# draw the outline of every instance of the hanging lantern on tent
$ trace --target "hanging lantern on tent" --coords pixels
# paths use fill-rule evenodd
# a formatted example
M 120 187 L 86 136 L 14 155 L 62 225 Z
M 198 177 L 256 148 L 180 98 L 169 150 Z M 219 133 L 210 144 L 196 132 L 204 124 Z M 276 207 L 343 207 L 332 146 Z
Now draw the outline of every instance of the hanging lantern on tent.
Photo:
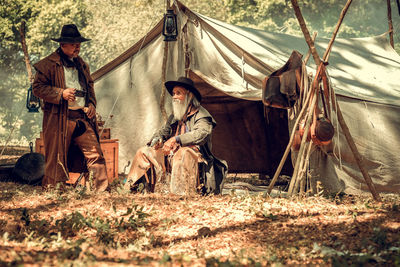
M 177 23 L 177 18 L 172 9 L 168 9 L 166 14 L 164 15 L 163 28 L 162 34 L 165 36 L 164 41 L 168 41 L 166 42 L 172 41 L 176 41 L 177 39 L 178 32 Z
M 33 94 L 32 91 L 32 85 L 31 85 L 28 90 L 27 97 L 26 106 L 28 110 L 28 112 L 39 112 L 40 103 L 40 99 Z

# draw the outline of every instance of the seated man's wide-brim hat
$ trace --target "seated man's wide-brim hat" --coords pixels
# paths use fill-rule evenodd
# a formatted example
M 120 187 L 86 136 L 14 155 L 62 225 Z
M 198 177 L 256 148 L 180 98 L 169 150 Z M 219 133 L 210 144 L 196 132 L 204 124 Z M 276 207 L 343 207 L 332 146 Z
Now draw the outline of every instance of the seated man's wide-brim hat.
M 183 77 L 179 77 L 177 81 L 169 81 L 165 82 L 165 86 L 167 89 L 167 90 L 172 97 L 173 93 L 173 88 L 176 86 L 181 86 L 185 88 L 194 94 L 198 101 L 201 102 L 202 97 L 200 93 L 196 88 L 194 85 L 194 82 L 189 78 Z
M 51 40 L 61 43 L 81 43 L 86 41 L 90 41 L 91 40 L 83 37 L 82 37 L 76 25 L 74 24 L 67 24 L 62 27 L 61 33 L 59 38 L 51 38 Z

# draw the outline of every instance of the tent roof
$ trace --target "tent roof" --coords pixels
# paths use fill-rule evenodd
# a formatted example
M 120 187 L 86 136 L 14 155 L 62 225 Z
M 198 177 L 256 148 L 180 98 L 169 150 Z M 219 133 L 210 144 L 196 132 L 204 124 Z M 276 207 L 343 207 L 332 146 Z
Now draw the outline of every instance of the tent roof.
M 170 94 L 165 94 L 162 86 L 163 80 L 175 79 L 188 72 L 203 96 L 202 104 L 212 115 L 218 124 L 213 133 L 213 151 L 216 156 L 227 160 L 232 172 L 273 173 L 278 165 L 289 138 L 289 129 L 286 109 L 265 109 L 261 101 L 261 87 L 263 79 L 286 62 L 294 49 L 305 55 L 309 48 L 302 37 L 235 26 L 194 13 L 175 0 L 176 4 L 179 30 L 178 41 L 165 44 L 161 32 L 162 21 L 131 48 L 93 74 L 98 102 L 97 109 L 100 114 L 107 114 L 106 126 L 112 128 L 113 137 L 119 140 L 119 163 L 119 170 L 131 160 L 136 150 L 148 142 L 153 134 L 164 122 L 160 107 L 165 107 L 166 114 L 171 112 Z M 391 192 L 399 189 L 398 172 L 399 155 L 395 148 L 400 145 L 398 136 L 400 121 L 399 112 L 400 94 L 398 84 L 400 73 L 400 57 L 390 46 L 384 35 L 372 37 L 335 40 L 327 68 L 338 97 L 344 117 L 360 152 L 378 190 Z M 324 187 L 335 192 L 353 189 L 358 190 L 364 186 L 358 167 L 354 161 L 343 134 L 336 127 L 334 155 L 341 159 L 335 162 L 336 157 L 327 157 L 316 149 L 313 173 L 324 181 Z M 321 56 L 329 40 L 325 38 L 317 38 L 316 46 Z M 315 66 L 310 59 L 308 72 L 315 72 Z M 338 127 L 336 117 L 332 115 L 332 123 Z
M 221 84 L 215 87 L 232 95 L 250 99 L 261 99 L 261 84 L 262 78 L 283 65 L 291 54 L 292 50 L 296 50 L 304 55 L 308 52 L 308 47 L 303 37 L 296 36 L 280 33 L 270 32 L 232 25 L 193 12 L 178 2 L 179 8 L 194 21 L 198 22 L 222 56 L 227 61 L 235 57 L 237 62 L 231 62 L 230 66 L 238 73 L 251 67 L 256 74 L 244 73 L 243 79 L 250 83 L 250 88 L 235 88 L 235 92 L 229 92 L 230 88 Z M 398 78 L 400 74 L 400 57 L 390 45 L 385 35 L 362 38 L 337 38 L 333 46 L 329 60 L 328 71 L 333 85 L 337 94 L 362 100 L 399 106 L 400 100 L 400 89 L 398 85 Z M 162 24 L 162 19 L 149 33 L 121 55 L 92 74 L 96 80 L 120 65 L 161 34 Z M 330 39 L 317 37 L 316 48 L 321 56 L 324 52 Z M 310 72 L 315 71 L 315 66 L 310 62 Z

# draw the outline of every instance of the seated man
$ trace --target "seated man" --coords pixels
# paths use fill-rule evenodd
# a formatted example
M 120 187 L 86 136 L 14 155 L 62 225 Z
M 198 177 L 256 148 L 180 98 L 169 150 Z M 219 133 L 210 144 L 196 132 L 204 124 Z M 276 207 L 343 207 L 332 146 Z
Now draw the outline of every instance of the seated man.
M 181 195 L 186 195 L 198 192 L 204 194 L 220 194 L 224 179 L 227 173 L 227 165 L 225 161 L 217 159 L 211 152 L 211 139 L 212 131 L 216 124 L 214 120 L 207 110 L 200 105 L 201 95 L 194 85 L 192 79 L 181 77 L 176 81 L 167 81 L 165 85 L 173 100 L 173 113 L 168 119 L 165 125 L 155 134 L 147 145 L 139 149 L 134 157 L 130 171 L 125 186 L 128 189 L 141 179 L 145 179 L 147 183 L 150 187 L 150 191 L 154 191 L 155 185 L 166 178 L 166 173 L 170 171 L 170 192 Z

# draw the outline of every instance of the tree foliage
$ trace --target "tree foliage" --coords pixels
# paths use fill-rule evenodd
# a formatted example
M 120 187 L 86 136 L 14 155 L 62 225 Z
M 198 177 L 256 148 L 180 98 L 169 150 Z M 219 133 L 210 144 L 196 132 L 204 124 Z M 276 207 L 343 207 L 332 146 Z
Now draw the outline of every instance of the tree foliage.
M 2 82 L 0 86 L 0 138 L 4 141 L 14 126 L 18 129 L 13 134 L 13 139 L 29 141 L 38 136 L 41 126 L 41 114 L 27 113 L 24 107 L 27 89 L 29 85 L 18 31 L 22 20 L 27 22 L 26 36 L 31 62 L 36 62 L 56 49 L 58 44 L 49 39 L 59 36 L 62 25 L 75 22 L 83 36 L 93 40 L 82 44 L 81 56 L 89 62 L 92 71 L 96 70 L 123 52 L 147 33 L 162 17 L 166 7 L 166 1 L 160 0 L 0 0 L 0 78 Z M 301 34 L 290 0 L 181 0 L 184 4 L 194 11 L 232 24 L 272 31 L 277 31 L 292 34 Z M 358 37 L 382 34 L 388 30 L 386 1 L 378 0 L 353 1 L 339 33 L 340 37 Z M 317 31 L 319 36 L 330 37 L 346 0 L 303 0 L 299 3 L 310 32 Z M 400 51 L 399 42 L 400 17 L 397 12 L 396 1 L 392 0 L 392 13 L 397 51 Z

